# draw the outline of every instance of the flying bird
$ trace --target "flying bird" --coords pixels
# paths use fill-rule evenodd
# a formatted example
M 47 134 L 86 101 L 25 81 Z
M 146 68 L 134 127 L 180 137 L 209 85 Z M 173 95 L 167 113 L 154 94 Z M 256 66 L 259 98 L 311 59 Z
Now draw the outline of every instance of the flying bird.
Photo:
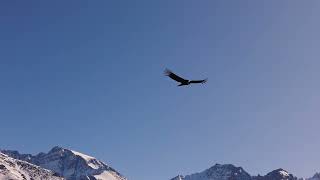
M 207 82 L 207 79 L 199 80 L 188 80 L 181 77 L 175 74 L 171 71 L 167 69 L 166 69 L 164 73 L 165 73 L 165 75 L 176 81 L 180 83 L 178 86 L 182 86 L 189 85 L 195 83 L 201 83 L 203 84 Z

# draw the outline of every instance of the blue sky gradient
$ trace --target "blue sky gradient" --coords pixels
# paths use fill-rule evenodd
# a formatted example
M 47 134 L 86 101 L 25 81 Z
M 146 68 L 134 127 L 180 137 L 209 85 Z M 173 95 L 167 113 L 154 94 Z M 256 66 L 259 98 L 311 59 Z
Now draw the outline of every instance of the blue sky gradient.
M 19 1 L 11 0 L 0 2 L 0 100 L 0 126 L 1 148 L 19 150 L 25 153 L 45 152 L 57 145 L 77 150 L 102 159 L 132 180 L 159 180 L 168 179 L 178 174 L 187 174 L 205 169 L 217 163 L 230 163 L 241 166 L 254 175 L 281 167 L 299 176 L 310 176 L 320 169 L 319 116 L 320 96 L 319 73 L 320 41 L 320 2 L 313 0 L 308 1 L 288 0 L 257 1 L 251 0 L 212 1 L 208 0 L 200 1 L 86 1 Z M 192 78 L 209 78 L 207 85 L 178 88 L 174 82 L 162 75 L 166 67 L 181 75 Z

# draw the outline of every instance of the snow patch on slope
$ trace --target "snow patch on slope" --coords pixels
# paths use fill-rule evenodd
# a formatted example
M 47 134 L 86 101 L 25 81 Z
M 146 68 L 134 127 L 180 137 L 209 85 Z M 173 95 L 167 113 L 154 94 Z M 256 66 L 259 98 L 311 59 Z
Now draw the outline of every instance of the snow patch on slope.
M 15 159 L 8 156 L 2 153 L 0 153 L 0 180 L 6 180 L 10 179 L 15 180 L 29 180 L 33 179 L 38 180 L 62 180 L 63 178 L 55 176 L 53 172 L 34 165 L 27 162 Z
M 111 180 L 118 180 L 113 174 L 107 171 L 103 171 L 102 173 L 98 175 L 94 175 L 94 177 L 98 180 L 106 180 L 104 179 Z
M 94 169 L 98 169 L 102 166 L 104 165 L 104 164 L 98 161 L 93 157 L 89 156 L 85 154 L 83 154 L 79 152 L 72 150 L 70 150 L 71 152 L 77 156 L 81 157 L 83 159 L 87 162 L 88 166 L 89 166 Z
M 279 173 L 281 175 L 284 177 L 289 177 L 289 173 L 283 170 L 280 170 Z
M 95 158 L 81 153 L 73 150 L 70 151 L 72 152 L 76 155 L 80 156 L 81 157 L 87 161 L 89 161 L 93 159 L 95 159 Z

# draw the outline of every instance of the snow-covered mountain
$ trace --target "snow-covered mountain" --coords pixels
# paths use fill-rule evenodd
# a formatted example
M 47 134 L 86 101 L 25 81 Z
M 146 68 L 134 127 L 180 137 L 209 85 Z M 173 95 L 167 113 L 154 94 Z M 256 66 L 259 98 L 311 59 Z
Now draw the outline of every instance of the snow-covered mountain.
M 12 158 L 27 162 L 55 172 L 58 175 L 63 177 L 67 180 L 128 180 L 114 169 L 102 162 L 93 157 L 71 150 L 60 147 L 55 147 L 47 153 L 40 153 L 34 156 L 30 154 L 21 154 L 17 151 L 3 150 L 1 152 L 11 157 Z
M 223 165 L 219 164 L 217 164 L 202 172 L 189 175 L 185 176 L 180 175 L 170 180 L 251 180 L 251 176 L 245 171 L 240 167 L 236 167 L 230 164 Z
M 252 178 L 255 180 L 297 180 L 299 179 L 293 176 L 293 175 L 288 173 L 287 171 L 280 168 L 281 169 L 277 169 L 271 172 L 264 176 L 258 176 Z
M 93 157 L 71 150 L 60 147 L 55 147 L 47 153 L 40 153 L 36 155 L 26 154 L 21 154 L 17 151 L 5 150 L 0 150 L 0 180 L 128 180 L 114 169 Z M 298 178 L 283 169 L 277 169 L 263 176 L 260 175 L 256 176 L 252 176 L 241 167 L 237 167 L 231 164 L 215 164 L 215 165 L 199 173 L 184 176 L 182 175 L 178 175 L 170 180 L 320 180 L 320 173 L 316 173 L 313 177 L 304 179 L 305 178 Z
M 282 169 L 277 169 L 263 176 L 260 175 L 256 176 L 252 176 L 250 175 L 244 170 L 240 167 L 237 167 L 233 165 L 229 164 L 221 165 L 222 164 L 217 164 L 202 172 L 184 176 L 183 175 L 179 175 L 171 179 L 172 180 L 320 180 L 320 173 L 315 174 L 312 178 L 302 179 L 304 178 L 298 178 L 287 172 L 286 170 Z
M 12 158 L 2 153 L 0 153 L 0 180 L 32 180 L 30 179 L 39 180 L 61 180 L 64 178 L 58 176 L 53 172 L 32 164 L 19 160 Z

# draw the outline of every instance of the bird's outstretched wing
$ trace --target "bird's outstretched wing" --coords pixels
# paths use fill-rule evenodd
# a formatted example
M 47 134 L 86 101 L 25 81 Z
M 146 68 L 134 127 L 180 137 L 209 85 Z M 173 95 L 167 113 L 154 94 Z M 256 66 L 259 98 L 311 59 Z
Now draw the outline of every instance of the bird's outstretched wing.
M 205 80 L 191 80 L 190 83 L 202 83 L 202 84 L 207 82 L 208 79 L 203 79 Z
M 186 82 L 187 82 L 189 81 L 175 74 L 171 71 L 168 69 L 166 69 L 164 73 L 165 73 L 165 75 L 170 77 L 172 79 L 176 81 L 181 83 Z

